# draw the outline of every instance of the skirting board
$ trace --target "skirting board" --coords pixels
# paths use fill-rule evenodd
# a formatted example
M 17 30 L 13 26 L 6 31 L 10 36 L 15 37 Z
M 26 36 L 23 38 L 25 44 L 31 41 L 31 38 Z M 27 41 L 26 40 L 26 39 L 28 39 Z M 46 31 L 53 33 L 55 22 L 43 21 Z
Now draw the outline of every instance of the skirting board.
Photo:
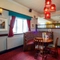
M 8 50 L 1 51 L 0 54 L 3 54 L 11 51 L 15 49 L 23 47 L 23 45 L 19 46 Z

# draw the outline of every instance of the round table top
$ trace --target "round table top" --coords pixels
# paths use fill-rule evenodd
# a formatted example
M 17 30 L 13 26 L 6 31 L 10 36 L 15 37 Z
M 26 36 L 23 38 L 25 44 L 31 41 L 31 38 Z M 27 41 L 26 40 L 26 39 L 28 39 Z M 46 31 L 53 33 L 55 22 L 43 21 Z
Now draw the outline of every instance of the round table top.
M 42 42 L 47 43 L 53 42 L 53 40 L 49 38 L 48 39 L 44 39 L 41 37 L 37 37 L 36 36 L 35 41 L 42 40 L 38 42 Z

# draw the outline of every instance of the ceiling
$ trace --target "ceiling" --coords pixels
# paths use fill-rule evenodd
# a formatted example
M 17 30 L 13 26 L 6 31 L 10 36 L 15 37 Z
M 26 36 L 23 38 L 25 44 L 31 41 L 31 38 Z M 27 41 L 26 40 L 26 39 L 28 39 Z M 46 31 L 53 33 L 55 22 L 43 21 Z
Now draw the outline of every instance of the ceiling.
M 27 7 L 40 13 L 41 13 L 45 12 L 43 11 L 45 4 L 45 0 L 12 0 L 14 1 Z M 55 4 L 56 6 L 56 11 L 60 11 L 60 0 L 52 0 L 52 4 Z
M 44 11 L 45 1 L 46 0 L 12 0 L 15 2 L 26 7 L 36 11 L 37 12 L 41 14 L 45 13 L 44 12 L 43 9 Z M 60 19 L 60 0 L 52 0 L 52 4 L 55 4 L 56 6 L 56 12 L 54 13 L 59 12 L 54 16 L 56 17 L 52 17 L 52 20 L 59 21 Z M 53 14 L 53 13 L 52 12 L 52 14 Z

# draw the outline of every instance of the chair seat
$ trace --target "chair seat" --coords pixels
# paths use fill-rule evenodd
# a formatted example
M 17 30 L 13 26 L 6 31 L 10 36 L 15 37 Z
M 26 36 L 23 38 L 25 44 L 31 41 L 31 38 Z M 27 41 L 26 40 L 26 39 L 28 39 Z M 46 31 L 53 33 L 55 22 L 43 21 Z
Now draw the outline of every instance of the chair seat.
M 27 45 L 34 44 L 34 40 L 29 40 L 27 43 Z
M 44 48 L 44 46 L 39 45 L 41 46 L 37 45 L 36 44 L 35 49 L 36 49 L 40 48 L 38 49 L 43 50 Z
M 54 44 L 50 44 L 50 45 L 47 46 L 49 47 L 55 47 L 55 45 Z
M 55 51 L 55 47 L 50 48 L 49 46 L 50 50 Z
M 58 38 L 57 36 L 55 43 L 55 45 L 49 47 L 50 52 L 53 57 L 57 58 L 58 56 L 58 47 L 57 46 L 58 42 Z

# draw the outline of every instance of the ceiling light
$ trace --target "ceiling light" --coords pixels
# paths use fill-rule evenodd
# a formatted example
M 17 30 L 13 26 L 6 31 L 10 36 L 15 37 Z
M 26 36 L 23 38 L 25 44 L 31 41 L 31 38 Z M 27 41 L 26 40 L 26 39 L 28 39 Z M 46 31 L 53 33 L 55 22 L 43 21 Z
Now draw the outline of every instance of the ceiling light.
M 46 12 L 45 15 L 45 19 L 50 19 L 51 15 L 50 12 Z
M 50 19 L 51 13 L 52 12 L 56 11 L 56 7 L 54 3 L 53 5 L 51 0 L 45 0 L 45 5 L 44 9 L 45 19 L 48 19 L 46 18 Z
M 49 12 L 49 8 L 45 7 L 44 8 L 44 12 L 45 14 L 48 10 Z
M 55 4 L 52 4 L 50 7 L 51 12 L 57 11 L 56 10 L 56 8 Z
M 51 0 L 46 0 L 45 3 L 45 5 L 51 5 Z

